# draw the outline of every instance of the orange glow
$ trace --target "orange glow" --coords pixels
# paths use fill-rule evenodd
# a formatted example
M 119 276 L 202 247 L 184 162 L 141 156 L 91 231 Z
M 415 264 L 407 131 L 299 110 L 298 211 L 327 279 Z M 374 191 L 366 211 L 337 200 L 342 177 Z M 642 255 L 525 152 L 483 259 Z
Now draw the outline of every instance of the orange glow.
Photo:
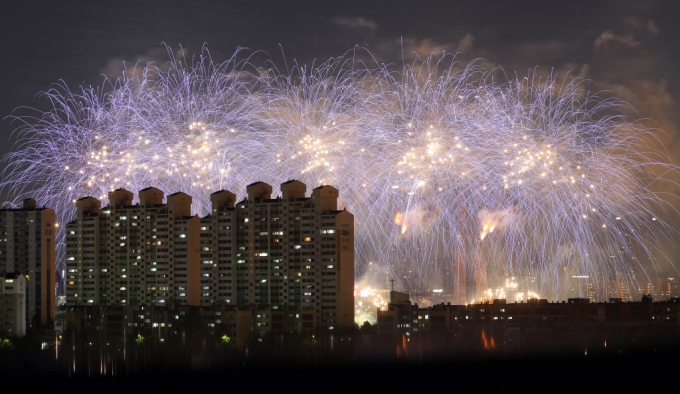
M 482 330 L 482 338 L 483 344 L 485 349 L 489 349 L 494 348 L 496 347 L 494 338 L 492 336 L 489 338 L 488 339 L 484 330 Z
M 407 227 L 405 219 L 405 214 L 399 211 L 398 210 L 394 218 L 394 223 L 398 225 L 401 225 L 401 234 L 405 233 L 407 229 Z

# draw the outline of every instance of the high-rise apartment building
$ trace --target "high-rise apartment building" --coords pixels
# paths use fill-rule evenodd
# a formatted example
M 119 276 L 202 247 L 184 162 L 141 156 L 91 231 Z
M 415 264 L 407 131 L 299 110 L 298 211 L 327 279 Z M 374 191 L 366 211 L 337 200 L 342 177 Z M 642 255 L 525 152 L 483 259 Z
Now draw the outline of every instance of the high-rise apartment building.
M 321 186 L 313 190 L 311 196 L 306 196 L 306 184 L 293 180 L 281 184 L 281 196 L 272 199 L 272 187 L 260 181 L 247 186 L 247 196 L 237 203 L 236 194 L 223 190 L 211 194 L 211 213 L 204 217 L 190 216 L 191 197 L 182 193 L 173 194 L 163 203 L 163 192 L 153 187 L 140 191 L 138 204 L 132 204 L 133 194 L 122 189 L 109 193 L 109 207 L 100 208 L 100 202 L 90 196 L 77 201 L 77 219 L 67 225 L 67 305 L 167 305 L 171 303 L 205 306 L 224 304 L 242 307 L 266 304 L 271 310 L 296 309 L 313 312 L 315 327 L 353 326 L 354 322 L 354 217 L 347 210 L 337 210 L 339 191 L 331 186 Z
M 163 305 L 170 300 L 192 305 L 198 305 L 198 288 L 188 286 L 192 276 L 197 275 L 198 263 L 198 225 L 200 218 L 190 215 L 192 198 L 184 193 L 176 193 L 168 196 L 167 203 L 161 203 L 164 197 L 163 192 L 155 188 L 147 188 L 139 192 L 139 204 L 132 204 L 133 194 L 127 190 L 119 189 L 109 193 L 109 206 L 100 209 L 100 201 L 92 197 L 85 197 L 76 201 L 77 215 L 75 220 L 67 224 L 67 246 L 66 305 Z
M 56 247 L 55 238 L 57 227 L 55 212 L 48 208 L 38 208 L 34 199 L 26 199 L 23 203 L 23 208 L 14 208 L 0 209 L 0 274 L 4 275 L 9 273 L 20 272 L 26 277 L 26 314 L 26 327 L 31 328 L 37 325 L 46 324 L 54 320 L 55 294 Z

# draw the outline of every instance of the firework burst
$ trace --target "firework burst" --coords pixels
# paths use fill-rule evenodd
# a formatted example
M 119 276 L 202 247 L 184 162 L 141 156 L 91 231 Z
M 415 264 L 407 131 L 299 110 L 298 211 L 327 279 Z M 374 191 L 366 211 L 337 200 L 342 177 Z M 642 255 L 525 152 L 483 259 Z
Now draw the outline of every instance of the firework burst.
M 393 278 L 397 288 L 424 295 L 436 288 L 453 293 L 455 266 L 465 268 L 467 301 L 488 291 L 487 277 L 529 277 L 536 281 L 534 291 L 553 299 L 565 298 L 571 276 L 587 276 L 590 288 L 600 298 L 617 295 L 622 285 L 634 294 L 640 275 L 656 266 L 640 266 L 642 257 L 649 257 L 658 232 L 674 231 L 654 214 L 670 207 L 649 187 L 652 182 L 670 182 L 654 173 L 678 173 L 662 151 L 655 149 L 654 133 L 620 115 L 625 104 L 587 94 L 582 81 L 530 78 L 492 82 L 500 72 L 486 72 L 474 64 L 461 67 L 450 55 L 405 67 L 397 73 L 384 66 L 367 67 L 348 54 L 309 68 L 297 65 L 284 72 L 272 66 L 261 68 L 238 52 L 225 63 L 215 63 L 206 55 L 191 63 L 173 57 L 163 69 L 149 63 L 140 73 L 106 82 L 104 89 L 84 89 L 76 94 L 61 84 L 45 93 L 53 108 L 35 117 L 18 117 L 16 149 L 6 156 L 2 185 L 17 201 L 30 196 L 55 209 L 62 223 L 72 218 L 76 199 L 88 195 L 106 200 L 108 191 L 120 187 L 135 191 L 151 185 L 168 192 L 183 191 L 193 196 L 197 213 L 209 213 L 209 193 L 222 188 L 243 194 L 246 184 L 259 180 L 275 184 L 294 177 L 310 185 L 331 184 L 340 189 L 342 203 L 355 214 L 358 273 L 370 262 L 380 268 L 377 280 L 382 288 Z

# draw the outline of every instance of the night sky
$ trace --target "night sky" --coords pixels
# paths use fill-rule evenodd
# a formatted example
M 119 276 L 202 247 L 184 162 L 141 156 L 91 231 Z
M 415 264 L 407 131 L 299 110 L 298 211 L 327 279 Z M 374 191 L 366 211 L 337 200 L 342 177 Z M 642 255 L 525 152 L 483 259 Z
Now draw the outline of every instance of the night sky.
M 680 120 L 680 108 L 676 100 L 680 95 L 680 25 L 680 2 L 674 1 L 450 1 L 308 2 L 276 1 L 119 1 L 109 2 L 75 1 L 25 1 L 4 4 L 0 18 L 3 58 L 0 76 L 0 114 L 4 118 L 23 105 L 47 110 L 49 103 L 38 94 L 62 79 L 75 92 L 80 86 L 101 85 L 104 77 L 114 79 L 120 75 L 124 66 L 150 62 L 162 63 L 168 60 L 168 46 L 174 53 L 183 48 L 185 56 L 199 55 L 205 45 L 216 62 L 226 60 L 239 47 L 261 50 L 276 61 L 285 58 L 305 64 L 341 55 L 356 45 L 369 49 L 379 62 L 399 64 L 434 53 L 458 52 L 461 63 L 482 58 L 488 67 L 501 66 L 508 77 L 523 76 L 535 68 L 539 76 L 555 73 L 566 78 L 580 76 L 591 80 L 593 89 L 607 91 L 631 104 L 637 112 L 633 117 L 654 119 L 646 125 L 660 128 L 659 137 L 676 164 L 680 164 L 680 148 L 677 143 Z M 0 155 L 11 149 L 13 125 L 6 117 L 0 125 Z M 664 191 L 680 196 L 680 188 Z M 680 224 L 676 214 L 666 220 Z

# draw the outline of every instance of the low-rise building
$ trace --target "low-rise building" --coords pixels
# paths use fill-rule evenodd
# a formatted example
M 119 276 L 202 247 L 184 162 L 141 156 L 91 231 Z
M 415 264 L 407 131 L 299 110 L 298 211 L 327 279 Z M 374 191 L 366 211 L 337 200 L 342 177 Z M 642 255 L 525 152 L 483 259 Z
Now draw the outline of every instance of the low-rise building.
M 600 325 L 635 324 L 679 324 L 680 308 L 680 298 L 672 298 L 668 300 L 654 302 L 650 296 L 643 296 L 640 302 L 624 302 L 619 298 L 611 298 L 609 302 L 592 304 L 588 298 L 573 298 L 560 302 L 549 302 L 545 299 L 530 299 L 523 302 L 507 303 L 505 299 L 496 299 L 491 302 L 463 305 L 440 304 L 422 308 L 403 299 L 391 302 L 385 310 L 377 310 L 378 334 L 390 333 L 409 336 L 415 333 L 451 331 L 468 326 L 485 326 L 502 327 L 508 330 L 531 327 L 543 327 Z

